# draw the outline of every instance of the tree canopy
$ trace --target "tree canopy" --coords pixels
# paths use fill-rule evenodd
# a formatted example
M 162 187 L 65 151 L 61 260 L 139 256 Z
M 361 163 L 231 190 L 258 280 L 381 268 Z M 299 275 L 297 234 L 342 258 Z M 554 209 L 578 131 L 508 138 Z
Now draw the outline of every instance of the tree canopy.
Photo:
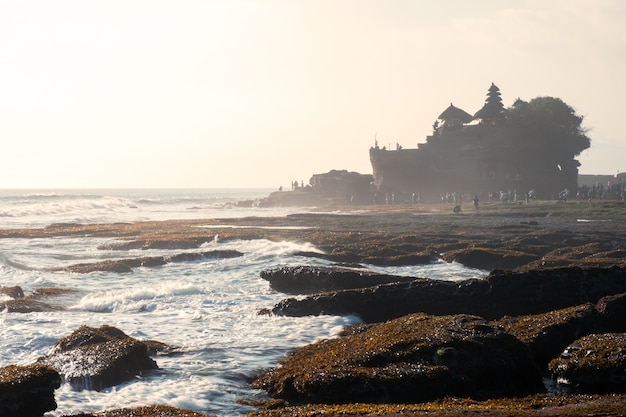
M 587 130 L 582 127 L 583 117 L 576 114 L 574 109 L 558 98 L 550 97 L 538 97 L 527 102 L 519 98 L 507 112 L 507 124 L 518 131 L 523 140 L 528 142 L 529 147 L 537 150 L 537 158 L 548 161 L 552 164 L 559 166 L 561 170 L 572 172 L 580 165 L 574 158 L 591 145 L 591 141 L 587 135 Z

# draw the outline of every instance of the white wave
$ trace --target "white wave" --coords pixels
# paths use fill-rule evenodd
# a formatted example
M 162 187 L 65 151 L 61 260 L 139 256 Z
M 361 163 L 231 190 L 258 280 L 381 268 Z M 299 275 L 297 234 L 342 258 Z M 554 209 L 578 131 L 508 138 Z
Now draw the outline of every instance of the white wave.
M 432 263 L 417 265 L 395 266 L 386 266 L 366 265 L 366 268 L 372 271 L 387 274 L 412 277 L 438 279 L 452 281 L 460 281 L 475 278 L 481 278 L 487 275 L 489 271 L 475 268 L 470 268 L 456 262 L 446 262 L 441 260 Z
M 285 257 L 300 252 L 307 252 L 324 253 L 314 245 L 307 242 L 277 241 L 272 241 L 265 239 L 243 240 L 235 240 L 220 243 L 218 235 L 213 241 L 203 244 L 202 248 L 208 248 L 231 249 L 238 250 L 250 256 L 254 256 L 263 258 L 272 257 Z
M 0 265 L 6 265 L 6 266 L 21 270 L 28 271 L 33 270 L 37 270 L 37 268 L 28 266 L 28 265 L 9 259 L 3 252 L 0 252 Z
M 81 310 L 93 312 L 140 312 L 151 311 L 155 309 L 158 303 L 169 297 L 177 297 L 198 294 L 202 292 L 199 288 L 192 284 L 188 283 L 171 282 L 117 290 L 91 293 L 85 296 L 75 305 L 69 308 L 73 310 Z

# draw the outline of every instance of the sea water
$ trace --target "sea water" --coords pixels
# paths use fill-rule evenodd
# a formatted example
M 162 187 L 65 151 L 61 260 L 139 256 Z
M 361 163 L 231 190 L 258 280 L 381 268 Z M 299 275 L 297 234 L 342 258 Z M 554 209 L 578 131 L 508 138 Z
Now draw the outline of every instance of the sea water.
M 159 267 L 137 268 L 131 273 L 95 272 L 87 274 L 49 272 L 49 268 L 103 260 L 175 254 L 181 251 L 155 250 L 104 251 L 97 248 L 116 239 L 72 237 L 0 239 L 0 286 L 21 286 L 26 294 L 43 287 L 70 289 L 76 291 L 49 301 L 63 305 L 63 310 L 41 313 L 0 313 L 0 367 L 12 364 L 26 365 L 45 355 L 60 338 L 68 335 L 83 324 L 91 326 L 111 325 L 140 340 L 156 340 L 179 348 L 175 355 L 158 355 L 154 358 L 159 368 L 129 382 L 101 391 L 74 391 L 65 383 L 55 392 L 58 409 L 45 415 L 52 416 L 155 404 L 172 406 L 218 416 L 239 416 L 254 410 L 240 401 L 266 399 L 266 393 L 248 388 L 249 378 L 260 370 L 273 366 L 292 349 L 325 338 L 336 337 L 344 327 L 359 323 L 356 316 L 280 317 L 256 314 L 261 308 L 270 308 L 287 295 L 273 291 L 259 275 L 263 269 L 300 265 L 332 265 L 328 261 L 298 256 L 298 252 L 318 250 L 312 244 L 263 240 L 208 242 L 197 251 L 234 249 L 244 253 L 240 258 L 205 260 L 167 264 Z M 179 219 L 196 219 L 281 216 L 311 210 L 306 208 L 274 208 L 238 207 L 237 201 L 258 199 L 268 195 L 271 190 L 204 189 L 196 190 L 0 190 L 0 228 L 44 227 L 54 223 L 92 223 Z M 365 266 L 373 271 L 439 279 L 463 279 L 483 276 L 485 272 L 442 262 L 429 265 L 397 267 Z

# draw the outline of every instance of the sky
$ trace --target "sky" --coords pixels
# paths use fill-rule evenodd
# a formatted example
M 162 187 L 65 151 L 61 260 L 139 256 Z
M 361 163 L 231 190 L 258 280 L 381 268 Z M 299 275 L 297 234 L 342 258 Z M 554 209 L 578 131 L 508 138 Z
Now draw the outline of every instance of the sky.
M 516 100 L 547 96 L 560 98 L 583 117 L 592 146 L 579 156 L 581 174 L 615 174 L 626 171 L 626 147 L 623 102 L 626 96 L 626 1 L 620 0 L 221 0 L 0 0 L 0 188 L 138 188 L 289 187 L 293 180 L 308 182 L 312 175 L 339 169 L 372 174 L 368 151 L 377 139 L 380 146 L 414 148 L 431 133 L 434 120 L 451 103 L 472 114 L 482 107 L 492 81 L 499 87 L 506 108 Z

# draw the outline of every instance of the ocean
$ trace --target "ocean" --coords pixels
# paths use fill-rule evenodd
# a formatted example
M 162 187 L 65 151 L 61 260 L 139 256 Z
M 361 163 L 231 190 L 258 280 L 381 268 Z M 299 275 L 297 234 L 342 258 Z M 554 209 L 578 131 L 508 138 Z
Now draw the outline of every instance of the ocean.
M 56 391 L 57 409 L 45 416 L 54 416 L 155 404 L 172 406 L 218 416 L 241 416 L 254 409 L 239 401 L 267 399 L 266 393 L 247 387 L 248 378 L 259 370 L 273 366 L 292 349 L 325 338 L 336 337 L 343 328 L 360 322 L 357 316 L 327 316 L 294 318 L 256 315 L 260 309 L 270 307 L 287 296 L 272 290 L 260 276 L 262 269 L 301 265 L 332 265 L 327 261 L 298 256 L 299 252 L 317 250 L 312 244 L 262 240 L 211 242 L 196 250 L 233 249 L 244 253 L 243 257 L 167 264 L 161 267 L 137 268 L 130 273 L 96 272 L 85 274 L 50 272 L 48 268 L 112 259 L 178 254 L 181 250 L 102 250 L 97 247 L 115 239 L 70 237 L 0 240 L 0 286 L 21 286 L 26 294 L 44 286 L 77 290 L 52 302 L 63 304 L 64 310 L 41 313 L 0 313 L 0 367 L 12 364 L 26 365 L 45 355 L 56 342 L 84 324 L 94 327 L 111 325 L 138 339 L 160 341 L 180 348 L 180 354 L 155 357 L 159 369 L 145 374 L 140 378 L 103 391 L 74 391 L 65 383 Z M 121 190 L 0 190 L 0 229 L 42 227 L 55 223 L 101 223 L 155 220 L 285 216 L 294 213 L 308 212 L 310 208 L 273 208 L 239 207 L 236 202 L 266 197 L 273 189 L 219 189 Z M 394 267 L 364 266 L 379 272 L 438 279 L 464 279 L 484 276 L 487 272 L 442 262 L 429 265 Z

